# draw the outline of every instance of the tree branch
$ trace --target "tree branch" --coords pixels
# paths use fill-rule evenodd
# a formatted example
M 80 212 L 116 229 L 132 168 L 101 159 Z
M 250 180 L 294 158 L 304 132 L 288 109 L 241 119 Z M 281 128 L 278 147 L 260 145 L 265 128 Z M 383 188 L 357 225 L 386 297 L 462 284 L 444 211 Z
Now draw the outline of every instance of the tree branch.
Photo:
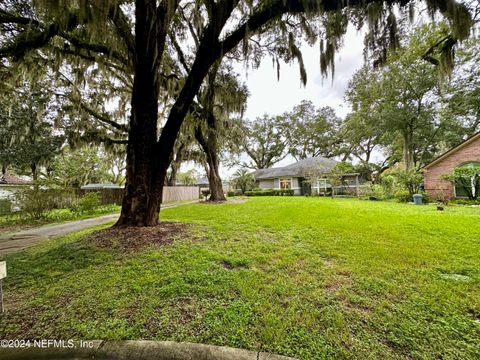
M 99 113 L 89 107 L 80 100 L 80 101 L 77 102 L 80 107 L 89 114 L 98 120 L 111 126 L 116 129 L 126 133 L 128 132 L 128 128 L 126 125 L 120 124 L 108 118 L 108 115 Z
M 7 23 L 12 23 L 26 25 L 32 25 L 39 26 L 40 24 L 37 20 L 30 18 L 14 15 L 7 12 L 3 10 L 0 10 L 0 23 L 4 24 Z
M 78 38 L 65 32 L 61 32 L 59 35 L 63 38 L 67 40 L 74 46 L 78 48 L 106 55 L 115 59 L 119 61 L 128 68 L 132 68 L 132 64 L 130 61 L 117 51 L 114 50 L 105 45 L 99 44 L 93 44 L 84 42 Z
M 129 52 L 129 57 L 133 58 L 135 54 L 135 39 L 133 35 L 131 30 L 131 26 L 129 23 L 128 19 L 118 4 L 116 6 L 112 6 L 109 10 L 108 16 L 112 21 L 116 28 L 117 34 L 124 40 L 126 47 Z

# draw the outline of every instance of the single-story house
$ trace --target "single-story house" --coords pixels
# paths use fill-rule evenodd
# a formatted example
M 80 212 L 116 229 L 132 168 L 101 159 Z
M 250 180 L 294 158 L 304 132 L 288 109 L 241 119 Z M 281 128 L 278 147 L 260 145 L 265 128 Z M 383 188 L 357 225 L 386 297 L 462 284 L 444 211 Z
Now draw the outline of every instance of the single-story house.
M 444 200 L 448 200 L 454 198 L 462 198 L 467 196 L 461 186 L 454 186 L 451 182 L 441 179 L 443 175 L 452 172 L 455 168 L 473 165 L 480 165 L 480 132 L 463 141 L 463 142 L 447 151 L 423 167 L 424 179 L 424 187 L 425 191 L 430 197 Z
M 210 186 L 209 183 L 208 177 L 203 177 L 199 179 L 198 178 L 196 185 L 197 186 L 199 187 L 200 191 L 204 189 L 209 189 Z M 228 183 L 227 183 L 224 181 L 222 181 L 222 187 L 225 192 L 228 190 Z
M 29 185 L 30 182 L 17 176 L 8 174 L 7 173 L 0 175 L 0 199 L 9 197 L 15 193 L 15 191 Z
M 82 190 L 94 191 L 98 190 L 107 189 L 124 189 L 124 186 L 112 183 L 89 183 L 89 184 L 82 186 L 81 187 Z
M 329 175 L 338 161 L 320 156 L 302 160 L 284 167 L 261 169 L 256 171 L 251 174 L 255 177 L 256 187 L 263 189 L 293 189 L 295 195 L 318 194 L 334 194 L 338 195 L 349 194 L 356 194 L 361 180 L 359 173 L 343 174 L 341 184 L 332 187 L 329 179 Z
M 13 211 L 18 211 L 19 209 L 14 200 L 16 192 L 29 186 L 30 182 L 26 180 L 16 176 L 5 173 L 0 175 L 0 214 L 7 214 Z

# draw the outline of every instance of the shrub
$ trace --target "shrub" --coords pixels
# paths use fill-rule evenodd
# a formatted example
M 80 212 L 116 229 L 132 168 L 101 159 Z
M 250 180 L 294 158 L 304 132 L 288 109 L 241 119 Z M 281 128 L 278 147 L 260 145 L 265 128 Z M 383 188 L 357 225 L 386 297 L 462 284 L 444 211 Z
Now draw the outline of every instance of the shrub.
M 448 203 L 452 204 L 461 205 L 480 205 L 480 199 L 473 200 L 467 199 L 453 199 Z
M 425 192 L 421 192 L 420 194 L 422 195 L 422 199 L 423 203 L 427 204 L 432 202 L 432 200 L 430 196 Z
M 390 174 L 381 177 L 381 182 L 380 182 L 383 189 L 385 199 L 390 199 L 394 197 L 396 182 L 396 180 L 394 176 Z
M 398 184 L 402 186 L 404 190 L 407 190 L 409 194 L 409 200 L 410 202 L 414 193 L 419 193 L 421 184 L 423 180 L 423 175 L 415 170 L 401 170 L 403 171 L 398 171 L 393 174 Z M 398 190 L 397 190 L 394 197 L 397 197 Z
M 254 189 L 256 190 L 246 191 L 244 194 L 247 196 L 293 196 L 294 194 L 294 190 L 292 189 Z
M 463 190 L 470 200 L 476 200 L 480 191 L 480 165 L 474 164 L 468 164 L 468 165 L 456 168 L 450 173 L 444 174 L 442 176 L 443 179 L 451 182 L 455 186 L 459 187 Z
M 10 214 L 12 210 L 12 203 L 10 199 L 0 199 L 0 215 Z
M 95 192 L 90 192 L 86 194 L 75 203 L 71 210 L 71 212 L 92 214 L 101 204 L 99 196 L 99 193 Z
M 386 198 L 386 194 L 385 190 L 383 186 L 378 184 L 373 184 L 369 182 L 368 182 L 360 186 L 359 187 L 358 192 L 358 196 L 363 199 L 378 200 L 380 200 Z
M 228 197 L 232 197 L 235 196 L 235 192 L 233 191 L 228 191 L 227 194 Z
M 28 218 L 37 220 L 47 218 L 50 211 L 56 208 L 55 192 L 51 190 L 36 188 L 31 188 L 29 189 L 23 189 L 15 193 L 15 201 L 19 206 L 22 212 L 22 215 Z
M 414 200 L 410 194 L 410 192 L 404 189 L 400 189 L 395 192 L 394 197 L 400 202 L 410 202 Z

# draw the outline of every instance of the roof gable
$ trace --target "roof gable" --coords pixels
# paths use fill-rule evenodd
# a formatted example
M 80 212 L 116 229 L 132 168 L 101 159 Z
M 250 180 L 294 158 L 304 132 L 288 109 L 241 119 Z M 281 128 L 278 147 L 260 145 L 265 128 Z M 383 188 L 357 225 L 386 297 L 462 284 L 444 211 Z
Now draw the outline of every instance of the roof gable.
M 12 175 L 7 174 L 4 174 L 0 175 L 0 184 L 5 185 L 21 185 L 28 184 L 29 182 L 19 177 Z
M 450 149 L 444 153 L 440 155 L 434 159 L 429 163 L 423 167 L 423 169 L 427 169 L 432 166 L 442 161 L 461 149 L 470 144 L 476 141 L 480 141 L 480 132 L 477 133 L 471 136 L 458 145 Z
M 335 160 L 323 157 L 314 157 L 312 158 L 305 159 L 283 167 L 263 169 L 258 170 L 252 173 L 256 179 L 268 179 L 287 176 L 290 177 L 305 177 L 309 175 L 313 172 L 328 174 L 337 163 Z

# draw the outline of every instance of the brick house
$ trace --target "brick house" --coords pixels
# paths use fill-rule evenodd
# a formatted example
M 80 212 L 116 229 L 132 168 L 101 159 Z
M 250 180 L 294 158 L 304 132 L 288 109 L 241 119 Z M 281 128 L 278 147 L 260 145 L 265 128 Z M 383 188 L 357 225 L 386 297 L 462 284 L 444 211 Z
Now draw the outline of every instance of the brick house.
M 457 197 L 464 197 L 463 193 L 451 183 L 442 179 L 442 175 L 446 173 L 450 173 L 453 169 L 471 164 L 480 165 L 480 132 L 470 137 L 460 144 L 434 159 L 433 161 L 423 167 L 424 177 L 424 185 L 426 193 L 433 198 L 442 199 L 446 200 Z

